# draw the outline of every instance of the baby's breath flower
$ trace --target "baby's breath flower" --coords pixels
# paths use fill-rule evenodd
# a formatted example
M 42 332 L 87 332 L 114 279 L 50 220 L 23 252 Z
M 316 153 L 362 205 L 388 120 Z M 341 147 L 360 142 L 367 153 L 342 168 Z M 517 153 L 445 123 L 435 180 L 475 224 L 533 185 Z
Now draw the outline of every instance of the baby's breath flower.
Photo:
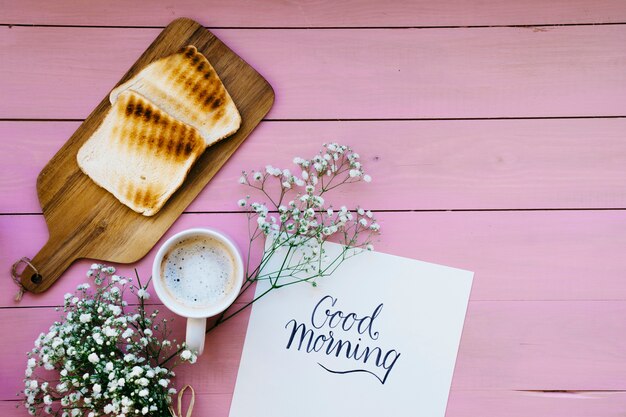
M 55 412 L 57 416 L 66 416 L 139 415 L 147 407 L 151 415 L 166 415 L 169 401 L 168 393 L 170 369 L 158 365 L 164 358 L 157 352 L 168 352 L 172 346 L 171 342 L 158 334 L 159 325 L 152 325 L 159 311 L 147 314 L 142 303 L 137 312 L 123 312 L 127 304 L 122 298 L 123 289 L 128 280 L 113 274 L 116 269 L 95 263 L 90 270 L 96 284 L 95 293 L 90 293 L 90 284 L 78 285 L 76 295 L 68 294 L 64 297 L 64 317 L 59 321 L 54 322 L 47 333 L 42 333 L 36 340 L 26 362 L 23 396 L 24 403 L 30 414 L 38 416 Z M 34 374 L 38 368 L 59 372 L 53 379 L 59 382 L 52 387 Z M 140 286 L 135 293 L 139 297 L 148 298 L 148 292 Z M 165 385 L 152 383 L 149 379 L 157 377 L 167 380 Z M 135 332 L 129 325 L 136 326 L 144 337 L 134 338 Z M 193 362 L 195 354 L 188 361 Z

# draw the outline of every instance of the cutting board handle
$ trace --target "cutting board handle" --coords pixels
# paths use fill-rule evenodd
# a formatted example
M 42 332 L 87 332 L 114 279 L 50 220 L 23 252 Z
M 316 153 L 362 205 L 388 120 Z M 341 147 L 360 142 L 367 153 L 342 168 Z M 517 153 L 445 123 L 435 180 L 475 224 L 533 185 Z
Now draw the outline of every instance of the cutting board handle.
M 48 289 L 71 264 L 78 258 L 74 252 L 68 249 L 72 242 L 64 239 L 57 239 L 51 237 L 43 247 L 27 265 L 24 270 L 20 275 L 20 282 L 27 292 L 40 293 Z

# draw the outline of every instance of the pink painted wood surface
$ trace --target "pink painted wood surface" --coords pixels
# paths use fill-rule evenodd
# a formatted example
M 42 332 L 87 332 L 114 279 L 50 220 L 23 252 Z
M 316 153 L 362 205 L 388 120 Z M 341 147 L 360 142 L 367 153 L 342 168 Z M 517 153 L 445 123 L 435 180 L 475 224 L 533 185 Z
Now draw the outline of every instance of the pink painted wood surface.
M 463 340 L 456 364 L 453 391 L 495 390 L 518 391 L 562 390 L 567 391 L 597 391 L 626 390 L 626 341 L 622 335 L 626 329 L 623 317 L 626 312 L 626 301 L 564 301 L 560 302 L 534 301 L 472 301 L 470 305 L 463 334 Z M 220 327 L 207 337 L 205 353 L 197 364 L 178 368 L 177 374 L 179 383 L 191 384 L 198 393 L 216 393 L 231 394 L 234 388 L 249 314 L 245 313 Z M 0 355 L 11 358 L 0 370 L 0 379 L 5 382 L 0 387 L 0 400 L 10 400 L 20 388 L 26 360 L 25 354 L 44 327 L 58 316 L 53 308 L 47 308 L 5 309 L 0 311 L 0 330 L 5 334 L 13 333 L 13 337 L 0 339 Z M 183 319 L 174 317 L 175 321 L 181 321 L 172 336 L 180 340 L 184 333 Z M 11 331 L 16 321 L 20 323 L 19 335 Z M 163 317 L 173 318 L 171 313 L 163 310 Z
M 270 163 L 282 166 L 294 156 L 316 151 L 322 141 L 348 141 L 362 154 L 374 177 L 373 184 L 340 196 L 347 205 L 361 203 L 387 212 L 377 213 L 385 229 L 377 250 L 477 271 L 446 417 L 498 416 L 617 417 L 626 413 L 626 256 L 626 210 L 626 182 L 624 176 L 626 119 L 375 121 L 337 122 L 341 119 L 623 116 L 626 96 L 626 10 L 621 0 L 521 0 L 517 2 L 448 0 L 313 2 L 210 2 L 195 0 L 95 4 L 68 0 L 45 2 L 0 0 L 0 24 L 130 26 L 134 28 L 0 27 L 0 119 L 83 119 L 160 31 L 140 26 L 163 26 L 183 14 L 218 29 L 216 33 L 272 82 L 278 97 L 270 119 L 325 119 L 329 122 L 265 122 L 190 207 L 190 211 L 232 211 L 242 189 L 235 184 L 239 171 Z M 26 411 L 13 409 L 24 366 L 25 352 L 56 314 L 51 307 L 83 280 L 90 259 L 76 263 L 46 295 L 28 296 L 17 306 L 12 300 L 14 289 L 6 271 L 16 258 L 34 254 L 47 238 L 44 221 L 39 212 L 34 190 L 36 174 L 77 126 L 78 122 L 0 122 L 0 271 L 0 333 L 11 336 L 0 339 L 0 416 L 24 416 Z M 227 417 L 246 325 L 245 314 L 209 337 L 207 354 L 197 366 L 180 369 L 178 383 L 192 383 L 199 392 L 194 415 Z M 242 247 L 246 242 L 245 217 L 237 213 L 184 214 L 166 236 L 188 227 L 213 225 L 231 234 Z M 457 28 L 399 29 L 250 30 L 241 27 L 361 27 L 453 26 Z M 599 26 L 459 28 L 465 26 L 549 25 L 573 23 L 619 23 Z M 153 252 L 135 266 L 143 276 L 148 276 Z M 489 211 L 411 212 L 419 210 L 485 209 Z M 547 208 L 597 210 L 533 211 Z M 120 271 L 130 275 L 133 266 L 120 266 Z
M 626 119 L 579 119 L 575 120 L 489 120 L 444 122 L 440 121 L 368 122 L 263 122 L 190 206 L 187 211 L 236 211 L 235 202 L 248 191 L 236 183 L 242 169 L 262 168 L 266 163 L 292 168 L 292 156 L 312 156 L 326 142 L 335 140 L 353 145 L 363 157 L 365 166 L 375 180 L 371 184 L 350 188 L 330 198 L 340 204 L 360 204 L 376 210 L 411 209 L 486 209 L 626 207 L 626 195 L 624 133 L 626 129 Z M 78 126 L 79 122 L 0 122 L 0 137 L 4 138 L 6 152 L 0 153 L 0 213 L 41 213 L 34 186 L 38 173 Z
M 623 276 L 626 265 L 626 258 L 617 248 L 626 247 L 626 211 L 533 211 L 523 212 L 429 212 L 377 213 L 383 233 L 375 248 L 379 251 L 476 271 L 471 300 L 563 300 L 626 300 L 626 281 Z M 45 225 L 42 216 L 0 216 L 0 270 L 8 271 L 10 264 L 24 256 L 31 256 L 47 240 Z M 64 293 L 85 281 L 84 273 L 92 261 L 81 261 L 73 265 L 62 278 L 47 292 L 41 295 L 29 295 L 18 305 L 13 300 L 15 287 L 8 277 L 0 280 L 0 307 L 50 306 L 59 303 Z M 246 217 L 242 214 L 186 214 L 181 217 L 166 234 L 164 239 L 179 231 L 193 227 L 214 227 L 232 236 L 243 250 L 247 244 Z M 129 275 L 136 266 L 141 276 L 150 276 L 154 250 L 136 265 L 120 266 L 120 270 Z
M 626 400 L 626 392 L 573 392 L 553 393 L 495 390 L 477 390 L 467 391 L 451 390 L 446 417 L 466 417 L 487 416 L 512 417 L 545 416 L 587 417 L 591 416 L 614 417 L 623 417 Z M 197 394 L 194 415 L 210 417 L 226 417 L 230 406 L 231 394 Z M 7 416 L 22 416 L 26 415 L 23 408 L 15 409 L 15 401 L 0 401 L 0 415 Z
M 293 1 L 287 2 L 276 0 L 253 3 L 243 0 L 220 2 L 200 0 L 167 0 L 156 3 L 146 0 L 129 2 L 118 0 L 92 4 L 76 0 L 66 0 L 41 3 L 35 0 L 19 1 L 1 0 L 0 5 L 2 13 L 1 23 L 85 25 L 106 26 L 164 26 L 176 17 L 188 17 L 201 21 L 210 26 L 249 27 L 323 27 L 403 26 L 496 25 L 558 23 L 564 24 L 579 23 L 622 22 L 626 20 L 626 11 L 621 0 L 598 0 L 591 3 L 585 0 L 566 0 L 548 1 L 536 0 L 510 1 L 447 0 L 443 1 L 407 0 L 389 2 L 354 0 L 337 2 L 332 0 L 316 1 Z
M 416 29 L 374 30 L 215 30 L 218 36 L 264 75 L 276 90 L 276 102 L 268 117 L 275 119 L 425 118 L 599 116 L 623 115 L 626 102 L 626 25 L 540 28 Z M 0 33 L 0 88 L 0 118 L 82 119 L 87 115 L 156 36 L 160 29 L 1 27 Z

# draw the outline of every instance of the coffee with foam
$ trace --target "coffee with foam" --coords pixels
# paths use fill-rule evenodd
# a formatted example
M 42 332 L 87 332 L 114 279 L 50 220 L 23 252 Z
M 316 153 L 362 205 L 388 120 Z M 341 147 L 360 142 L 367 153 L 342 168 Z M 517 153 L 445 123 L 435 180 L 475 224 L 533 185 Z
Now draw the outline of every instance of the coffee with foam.
M 231 250 L 222 242 L 210 236 L 193 236 L 176 242 L 165 254 L 161 262 L 160 275 L 163 285 L 172 298 L 184 306 L 194 308 L 203 308 L 220 302 L 235 290 L 235 278 L 238 273 L 236 263 Z

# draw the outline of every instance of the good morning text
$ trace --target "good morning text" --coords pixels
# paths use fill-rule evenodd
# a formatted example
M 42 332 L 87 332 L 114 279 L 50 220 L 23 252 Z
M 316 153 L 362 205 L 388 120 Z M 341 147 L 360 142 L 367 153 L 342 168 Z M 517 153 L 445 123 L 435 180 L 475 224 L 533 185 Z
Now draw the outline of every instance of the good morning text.
M 381 384 L 385 384 L 390 373 L 401 355 L 397 350 L 393 349 L 386 350 L 376 345 L 380 335 L 374 326 L 383 309 L 383 303 L 378 304 L 370 315 L 359 316 L 356 312 L 345 312 L 337 307 L 338 299 L 330 295 L 326 295 L 320 299 L 311 313 L 310 322 L 299 323 L 296 319 L 291 319 L 284 326 L 289 332 L 289 336 L 286 346 L 286 350 L 293 349 L 308 353 L 321 353 L 331 357 L 346 359 L 345 368 L 332 367 L 318 362 L 318 365 L 327 371 L 336 374 L 365 373 L 374 376 Z

